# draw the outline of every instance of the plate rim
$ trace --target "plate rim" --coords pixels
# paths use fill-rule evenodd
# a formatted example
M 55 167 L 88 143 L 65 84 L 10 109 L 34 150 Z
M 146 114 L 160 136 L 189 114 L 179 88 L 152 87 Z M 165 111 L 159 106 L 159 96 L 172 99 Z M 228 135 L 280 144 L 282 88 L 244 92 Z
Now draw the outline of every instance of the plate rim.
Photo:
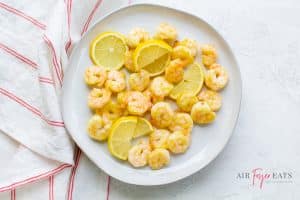
M 160 182 L 153 182 L 155 181 L 147 182 L 143 182 L 133 181 L 125 177 L 117 177 L 112 174 L 107 170 L 98 165 L 96 161 L 85 152 L 77 142 L 70 130 L 71 128 L 67 125 L 70 123 L 65 123 L 65 127 L 68 133 L 72 139 L 78 146 L 95 165 L 104 172 L 110 176 L 122 182 L 130 184 L 137 185 L 150 186 L 163 185 L 175 182 L 190 176 L 201 170 L 206 167 L 219 156 L 224 149 L 227 145 L 233 134 L 236 128 L 238 121 L 240 113 L 243 94 L 242 92 L 243 88 L 242 78 L 239 65 L 233 50 L 223 35 L 212 25 L 202 18 L 196 15 L 185 10 L 180 9 L 165 5 L 150 3 L 134 3 L 136 4 L 126 5 L 113 10 L 112 11 L 96 20 L 90 27 L 82 36 L 81 38 L 73 48 L 69 57 L 68 67 L 67 67 L 63 81 L 61 93 L 61 105 L 62 117 L 64 121 L 69 121 L 65 110 L 66 108 L 66 101 L 67 97 L 66 90 L 67 86 L 68 78 L 68 74 L 70 74 L 71 69 L 70 62 L 73 58 L 75 53 L 79 47 L 78 45 L 80 41 L 84 39 L 95 26 L 103 20 L 116 13 L 122 10 L 132 7 L 146 6 L 157 7 L 172 10 L 195 18 L 208 26 L 215 32 L 216 32 L 228 49 L 232 57 L 237 69 L 238 79 L 239 85 L 240 85 L 238 93 L 239 93 L 239 99 L 237 107 L 237 113 L 232 127 L 230 135 L 221 147 L 217 150 L 215 154 L 210 157 L 210 159 L 203 160 L 200 167 L 194 168 L 188 172 L 180 174 L 174 178 L 160 179 Z

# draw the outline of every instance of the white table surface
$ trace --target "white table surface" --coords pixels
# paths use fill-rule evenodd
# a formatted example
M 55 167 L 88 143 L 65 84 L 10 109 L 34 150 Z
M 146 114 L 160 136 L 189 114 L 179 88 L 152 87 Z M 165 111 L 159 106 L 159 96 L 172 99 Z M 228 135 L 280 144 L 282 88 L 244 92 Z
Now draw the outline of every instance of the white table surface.
M 242 1 L 232 0 L 161 0 L 159 1 L 135 1 L 131 3 L 145 2 L 161 4 L 184 10 L 199 16 L 215 27 L 225 38 L 229 43 L 233 50 L 239 63 L 243 82 L 243 97 L 239 120 L 232 137 L 222 153 L 211 163 L 201 171 L 185 179 L 168 185 L 151 187 L 146 187 L 130 185 L 111 179 L 110 192 L 110 200 L 126 200 L 137 199 L 150 200 L 154 199 L 165 200 L 193 200 L 197 199 L 210 200 L 300 200 L 300 194 L 300 44 L 300 0 L 246 0 Z M 106 175 L 102 172 L 83 155 L 78 170 L 73 199 L 102 199 L 102 197 L 96 197 L 99 192 L 103 193 L 103 200 L 106 196 Z M 288 179 L 268 179 L 260 189 L 257 179 L 252 186 L 252 170 L 256 168 L 262 168 L 264 174 L 286 172 L 292 176 Z M 101 9 L 102 16 L 117 7 L 125 4 L 120 0 L 105 0 Z M 24 192 L 34 192 L 25 188 L 19 190 L 19 197 Z M 243 173 L 249 173 L 249 179 L 239 178 Z M 66 189 L 62 188 L 61 195 Z M 56 179 L 61 179 L 59 174 Z
M 264 1 L 256 0 L 239 1 L 235 0 L 211 0 L 207 1 L 191 0 L 169 0 L 154 2 L 188 11 L 199 16 L 211 24 L 222 34 L 232 47 L 239 63 L 243 82 L 243 97 L 240 115 L 237 126 L 229 143 L 222 153 L 210 164 L 204 169 L 190 177 L 169 185 L 157 187 L 144 187 L 127 185 L 113 179 L 111 189 L 117 188 L 111 195 L 111 199 L 224 199 L 241 199 L 245 200 L 252 199 L 300 199 L 300 83 L 300 1 L 294 0 L 268 0 Z M 292 174 L 292 178 L 283 180 L 288 182 L 276 182 L 280 179 L 268 180 L 260 190 L 258 182 L 252 185 L 252 171 L 256 168 L 262 168 L 267 173 L 287 172 Z M 241 179 L 236 176 L 243 172 L 250 172 L 250 179 Z

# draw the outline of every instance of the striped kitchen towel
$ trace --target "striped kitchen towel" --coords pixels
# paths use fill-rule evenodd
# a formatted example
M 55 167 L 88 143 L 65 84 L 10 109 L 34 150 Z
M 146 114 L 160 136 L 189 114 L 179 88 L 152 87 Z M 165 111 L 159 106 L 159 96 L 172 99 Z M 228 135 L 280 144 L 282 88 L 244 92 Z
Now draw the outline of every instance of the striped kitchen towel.
M 90 0 L 86 1 L 74 0 L 48 0 L 42 1 L 20 0 L 0 0 L 0 7 L 0 146 L 0 199 L 75 199 L 73 193 L 76 189 L 74 181 L 77 176 L 83 180 L 89 180 L 91 185 L 100 185 L 96 188 L 91 188 L 86 195 L 87 199 L 93 199 L 96 191 L 100 199 L 108 199 L 110 178 L 99 170 L 89 169 L 96 167 L 89 164 L 88 160 L 74 144 L 66 131 L 60 110 L 60 97 L 64 74 L 68 61 L 68 56 L 74 46 L 95 20 L 107 13 L 121 6 L 128 5 L 129 1 L 105 0 Z

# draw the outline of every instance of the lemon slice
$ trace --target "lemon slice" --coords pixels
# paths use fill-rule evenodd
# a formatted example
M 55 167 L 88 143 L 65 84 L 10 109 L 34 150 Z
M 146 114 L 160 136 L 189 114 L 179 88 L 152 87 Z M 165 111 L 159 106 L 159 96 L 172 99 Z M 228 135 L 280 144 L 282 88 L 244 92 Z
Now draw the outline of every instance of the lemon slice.
M 183 80 L 189 81 L 196 82 L 202 85 L 204 81 L 204 74 L 202 66 L 202 64 L 199 64 L 195 62 L 194 63 L 187 67 L 185 71 L 184 72 Z
M 124 37 L 120 33 L 112 32 L 106 32 L 99 35 L 91 42 L 90 49 L 90 57 L 92 61 L 95 65 L 99 65 L 104 67 L 109 70 L 116 69 L 120 69 L 123 65 L 125 61 L 125 54 L 128 49 Z
M 172 51 L 172 47 L 168 45 L 168 44 L 161 40 L 149 40 L 145 42 L 138 45 L 134 52 L 133 56 L 133 60 L 136 71 L 140 70 L 138 69 L 143 69 L 149 72 L 151 76 L 154 76 L 159 74 L 163 72 L 167 64 L 169 63 L 170 59 L 170 52 Z
M 192 95 L 196 95 L 201 89 L 203 85 L 204 78 L 204 74 L 201 65 L 197 63 L 194 63 L 187 67 L 187 68 L 184 74 L 183 80 L 175 86 L 174 87 L 171 92 L 170 95 L 171 98 L 176 99 L 181 95 L 184 93 L 188 93 Z
M 111 154 L 117 158 L 121 159 L 122 160 L 127 160 L 128 154 L 128 152 L 131 147 L 131 142 L 137 123 L 137 117 L 130 116 L 128 117 L 122 117 L 115 121 L 112 126 L 111 129 L 108 139 L 108 148 Z
M 133 136 L 133 138 L 135 138 L 150 134 L 152 131 L 153 133 L 153 128 L 151 124 L 147 119 L 140 117 L 138 118 L 137 119 L 137 123 Z

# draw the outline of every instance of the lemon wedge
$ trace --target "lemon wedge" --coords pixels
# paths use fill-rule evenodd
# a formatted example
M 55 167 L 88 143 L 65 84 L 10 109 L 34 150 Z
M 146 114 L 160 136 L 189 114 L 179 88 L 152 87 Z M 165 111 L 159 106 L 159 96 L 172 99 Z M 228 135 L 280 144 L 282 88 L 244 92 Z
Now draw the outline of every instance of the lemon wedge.
M 137 122 L 137 117 L 131 116 L 127 117 L 122 117 L 115 121 L 112 126 L 110 132 L 108 139 L 108 148 L 111 154 L 117 158 L 123 160 L 127 160 L 128 154 L 128 152 L 131 147 L 131 141 L 133 137 L 136 128 Z
M 102 66 L 108 70 L 116 69 L 120 69 L 123 65 L 125 61 L 125 53 L 127 52 L 128 48 L 125 41 L 124 36 L 119 33 L 113 32 L 106 32 L 99 35 L 91 42 L 89 55 L 90 54 L 91 61 L 96 65 L 98 65 Z
M 138 45 L 133 54 L 133 60 L 134 66 L 136 71 L 139 71 L 139 69 L 143 69 L 149 72 L 151 77 L 162 73 L 169 62 L 170 60 L 170 54 L 172 50 L 172 47 L 168 45 L 168 44 L 161 40 L 149 40 L 145 42 Z
M 137 123 L 133 136 L 133 138 L 135 138 L 150 134 L 152 131 L 153 133 L 153 128 L 151 124 L 147 119 L 140 117 L 137 118 Z
M 175 85 L 170 94 L 170 96 L 172 99 L 176 99 L 181 95 L 185 93 L 188 93 L 192 95 L 196 95 L 201 89 L 203 85 L 204 78 L 204 74 L 201 65 L 197 63 L 194 63 L 187 67 L 187 68 L 184 73 L 184 76 L 182 81 L 176 85 Z

